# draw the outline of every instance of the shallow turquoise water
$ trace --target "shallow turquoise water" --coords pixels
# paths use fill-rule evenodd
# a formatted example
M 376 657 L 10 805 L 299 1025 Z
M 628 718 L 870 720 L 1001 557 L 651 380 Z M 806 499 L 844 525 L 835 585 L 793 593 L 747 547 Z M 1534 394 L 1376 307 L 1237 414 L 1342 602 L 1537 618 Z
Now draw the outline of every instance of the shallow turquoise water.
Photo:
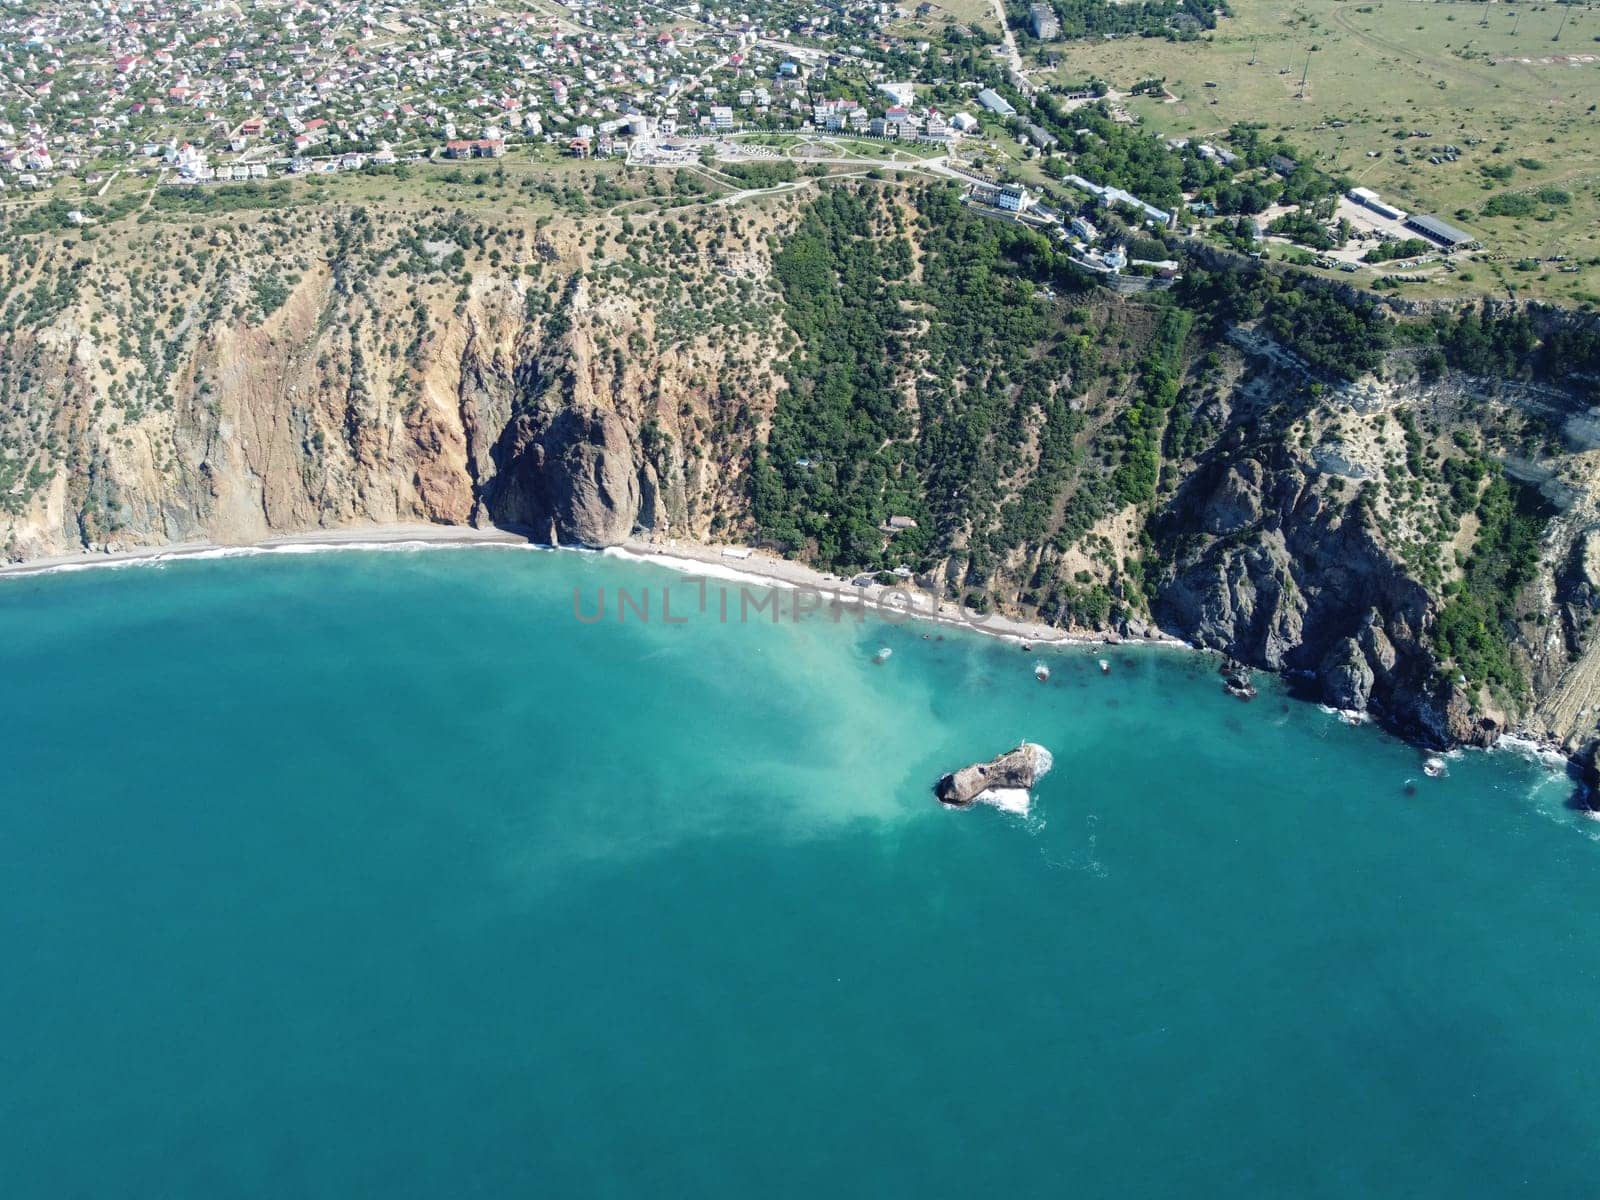
M 1055 653 L 1046 687 L 1019 648 L 907 626 L 832 624 L 576 622 L 571 591 L 673 584 L 663 569 L 589 556 L 467 550 L 260 557 L 0 581 L 0 1169 L 4 1196 L 1115 1196 L 1593 1196 L 1600 1044 L 1593 1032 L 1600 936 L 1593 913 L 1599 830 L 1565 808 L 1570 782 L 1511 755 L 1465 756 L 1435 782 L 1409 748 L 1267 690 L 1250 706 L 1223 696 L 1210 664 L 1180 651 L 1114 650 L 1108 678 L 1085 650 Z M 1056 754 L 1031 816 L 940 809 L 927 790 L 938 773 L 1027 737 Z M 695 610 L 680 580 L 674 611 Z

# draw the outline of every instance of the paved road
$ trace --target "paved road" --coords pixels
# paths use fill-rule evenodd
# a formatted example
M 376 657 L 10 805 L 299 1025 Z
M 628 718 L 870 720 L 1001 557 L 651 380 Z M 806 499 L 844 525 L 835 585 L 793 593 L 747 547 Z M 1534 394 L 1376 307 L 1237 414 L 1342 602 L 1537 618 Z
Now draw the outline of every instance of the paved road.
M 991 0 L 992 7 L 998 21 L 1007 58 L 1020 90 L 1030 98 L 1034 92 L 1033 85 L 1027 81 L 1022 58 L 1013 33 L 1008 23 L 1003 0 Z

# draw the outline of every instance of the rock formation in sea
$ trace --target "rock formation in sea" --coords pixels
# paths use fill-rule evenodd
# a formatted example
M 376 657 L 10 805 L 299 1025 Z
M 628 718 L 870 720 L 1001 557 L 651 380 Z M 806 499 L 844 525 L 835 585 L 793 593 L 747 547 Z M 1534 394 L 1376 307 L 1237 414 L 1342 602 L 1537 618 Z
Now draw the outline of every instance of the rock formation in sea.
M 1001 789 L 1029 790 L 1051 767 L 1051 757 L 1047 749 L 1037 743 L 1023 742 L 1013 749 L 986 762 L 973 764 L 941 777 L 934 787 L 934 794 L 943 803 L 955 806 L 969 806 L 987 791 Z

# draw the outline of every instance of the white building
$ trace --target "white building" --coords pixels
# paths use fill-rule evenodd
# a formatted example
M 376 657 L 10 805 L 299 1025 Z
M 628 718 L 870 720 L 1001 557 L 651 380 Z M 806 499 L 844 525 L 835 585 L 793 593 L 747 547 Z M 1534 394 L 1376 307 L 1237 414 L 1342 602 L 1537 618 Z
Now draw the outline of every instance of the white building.
M 1006 99 L 990 88 L 985 88 L 977 93 L 976 100 L 980 106 L 998 115 L 1005 116 L 1014 115 L 1015 109 Z
M 996 191 L 995 202 L 998 208 L 1020 213 L 1029 207 L 1030 199 L 1024 187 L 1018 184 L 1005 184 Z
M 915 91 L 914 84 L 909 82 L 878 83 L 878 90 L 890 98 L 895 106 L 909 108 L 915 103 Z
M 1378 193 L 1370 189 L 1362 187 L 1354 187 L 1345 194 L 1347 199 L 1393 221 L 1405 221 L 1407 214 L 1382 201 Z

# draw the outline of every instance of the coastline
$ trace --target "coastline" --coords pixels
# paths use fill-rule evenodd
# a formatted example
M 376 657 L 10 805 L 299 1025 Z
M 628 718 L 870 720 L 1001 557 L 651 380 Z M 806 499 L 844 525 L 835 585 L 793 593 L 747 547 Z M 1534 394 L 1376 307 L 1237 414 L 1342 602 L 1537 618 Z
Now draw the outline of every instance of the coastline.
M 1028 645 L 1150 645 L 1194 649 L 1188 643 L 1165 635 L 1127 639 L 1114 634 L 1067 633 L 1046 625 L 989 613 L 973 621 L 955 603 L 939 602 L 921 589 L 871 583 L 855 585 L 852 577 L 836 575 L 750 547 L 729 543 L 708 544 L 634 539 L 597 551 L 589 546 L 550 547 L 511 529 L 421 524 L 373 524 L 280 535 L 248 543 L 196 541 L 104 551 L 85 551 L 0 566 L 0 580 L 87 570 L 155 565 L 175 560 L 331 550 L 368 550 L 497 546 L 548 551 L 558 549 L 597 553 L 732 582 L 815 590 L 859 601 L 883 620 L 912 618 Z
M 605 553 L 691 573 L 701 571 L 712 577 L 830 593 L 864 604 L 882 620 L 913 619 L 972 632 L 1028 646 L 1161 646 L 1169 648 L 1198 649 L 1181 640 L 1162 634 L 1141 638 L 1125 638 L 1115 634 L 1068 633 L 1054 627 L 995 614 L 983 614 L 981 621 L 970 618 L 958 604 L 937 600 L 921 589 L 911 586 L 854 583 L 858 576 L 840 576 L 742 545 L 665 542 L 631 539 Z
M 594 553 L 741 584 L 810 590 L 849 598 L 879 619 L 897 624 L 910 619 L 997 639 L 1029 649 L 1046 647 L 1141 646 L 1214 653 L 1153 629 L 1149 637 L 1129 638 L 1113 634 L 1068 633 L 1052 627 L 992 613 L 974 622 L 953 602 L 937 602 L 920 588 L 856 583 L 852 576 L 839 576 L 747 546 L 730 543 L 687 543 L 672 539 L 657 541 L 634 538 L 614 547 L 548 546 L 511 529 L 419 524 L 373 524 L 280 535 L 250 543 L 187 542 L 110 551 L 87 551 L 0 566 L 0 587 L 6 580 L 90 570 L 154 566 L 177 560 L 356 550 L 382 551 L 487 547 L 551 552 L 561 550 Z M 1576 757 L 1520 732 L 1505 732 L 1486 750 L 1519 753 L 1553 766 L 1555 762 L 1576 763 Z
M 188 558 L 244 556 L 278 552 L 292 553 L 323 549 L 391 549 L 410 545 L 447 546 L 501 545 L 510 547 L 534 545 L 528 539 L 508 530 L 422 524 L 361 525 L 283 535 L 246 543 L 195 541 L 103 551 L 83 551 L 66 555 L 49 556 L 18 563 L 0 565 L 0 579 L 99 569 L 151 565 Z

